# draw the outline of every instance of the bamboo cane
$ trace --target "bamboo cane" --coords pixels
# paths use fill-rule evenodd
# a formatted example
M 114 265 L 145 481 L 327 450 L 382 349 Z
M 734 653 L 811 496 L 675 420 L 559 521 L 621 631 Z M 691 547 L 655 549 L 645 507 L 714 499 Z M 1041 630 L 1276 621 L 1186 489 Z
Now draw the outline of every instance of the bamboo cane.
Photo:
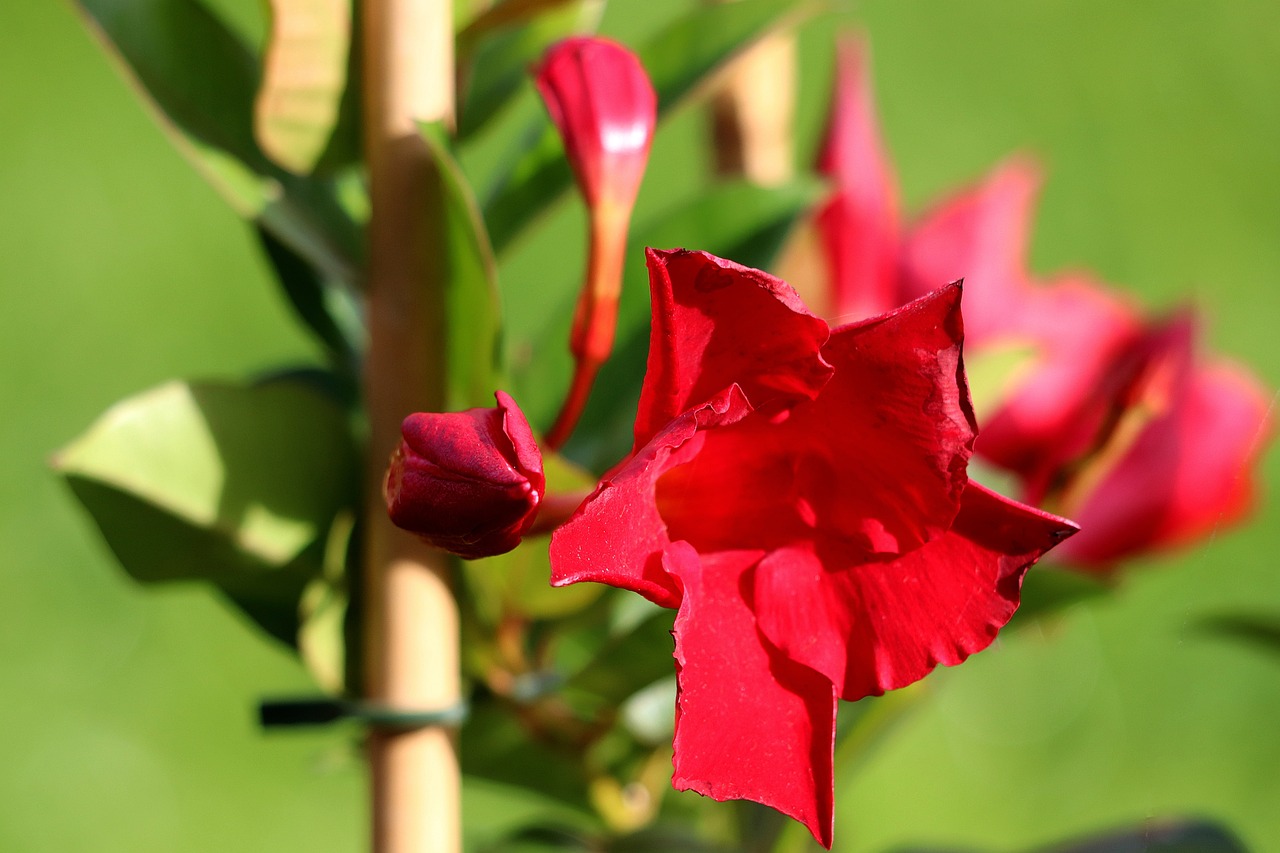
M 442 288 L 431 242 L 435 177 L 428 151 L 418 134 L 416 120 L 452 120 L 454 110 L 452 21 L 450 0 L 365 0 L 363 6 L 365 137 L 371 204 L 368 251 L 368 349 L 364 380 L 370 431 L 364 590 L 366 698 L 400 710 L 427 710 L 451 706 L 459 700 L 458 621 L 447 556 L 389 524 L 381 496 L 381 478 L 404 416 L 413 411 L 439 411 L 445 405 Z M 369 739 L 373 849 L 376 853 L 455 853 L 460 850 L 460 780 L 455 738 L 446 728 L 432 727 L 408 731 L 376 730 Z

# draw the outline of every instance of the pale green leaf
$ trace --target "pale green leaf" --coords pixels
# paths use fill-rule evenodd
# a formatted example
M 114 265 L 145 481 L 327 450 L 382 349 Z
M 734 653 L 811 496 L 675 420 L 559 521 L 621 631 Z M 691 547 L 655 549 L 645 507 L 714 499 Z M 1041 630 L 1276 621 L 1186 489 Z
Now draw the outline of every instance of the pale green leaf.
M 172 382 L 116 404 L 54 458 L 54 467 L 65 477 L 127 572 L 142 583 L 200 579 L 214 584 L 268 630 L 290 643 L 295 639 L 298 600 L 306 583 L 319 573 L 324 541 L 336 516 L 356 501 L 357 458 L 344 412 L 325 395 L 301 382 L 278 380 L 255 386 Z
M 254 124 L 256 137 L 263 151 L 276 163 L 295 174 L 310 174 L 326 149 L 338 119 L 340 106 L 345 88 L 351 37 L 352 0 L 270 0 L 271 26 L 263 62 L 262 78 L 255 105 Z

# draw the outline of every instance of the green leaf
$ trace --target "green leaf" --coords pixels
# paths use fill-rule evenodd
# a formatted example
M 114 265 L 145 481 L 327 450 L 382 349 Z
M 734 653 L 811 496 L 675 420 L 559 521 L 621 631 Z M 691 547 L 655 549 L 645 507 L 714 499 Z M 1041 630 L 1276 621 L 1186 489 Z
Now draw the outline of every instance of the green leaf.
M 701 249 L 752 267 L 766 269 L 772 265 L 794 225 L 824 192 L 821 182 L 806 179 L 771 188 L 736 182 L 720 185 L 677 210 L 666 213 L 634 231 L 629 245 L 614 354 L 602 369 L 579 428 L 571 444 L 571 455 L 597 471 L 611 466 L 630 449 L 635 411 L 647 358 L 650 307 L 647 269 L 643 261 L 643 247 Z M 567 335 L 567 322 L 556 333 Z
M 603 11 L 603 0 L 537 0 L 533 7 L 505 26 L 468 27 L 459 43 L 460 55 L 466 50 L 459 64 L 463 78 L 460 88 L 462 92 L 458 137 L 463 140 L 482 129 L 490 119 L 502 110 L 527 81 L 530 65 L 537 61 L 549 45 L 563 38 L 596 30 Z M 501 12 L 516 4 L 506 2 L 492 8 L 492 12 Z
M 192 0 L 77 0 L 89 15 L 106 47 L 117 53 L 168 120 L 195 143 L 225 152 L 256 172 L 267 165 L 254 140 L 252 126 L 253 100 L 258 78 L 258 62 L 244 44 L 201 4 Z
M 362 238 L 359 227 L 338 202 L 333 184 L 299 179 L 271 163 L 256 144 L 253 127 L 254 100 L 258 85 L 258 59 L 240 38 L 196 0 L 77 0 L 97 36 L 153 109 L 161 127 L 193 165 L 240 215 L 257 221 L 328 277 L 355 284 L 360 280 Z
M 637 52 L 659 95 L 660 110 L 672 110 L 706 83 L 728 61 L 745 51 L 767 35 L 782 28 L 795 25 L 816 12 L 819 4 L 812 2 L 778 3 L 773 0 L 734 0 L 734 2 L 712 4 L 696 9 L 675 22 L 643 45 Z
M 246 218 L 253 219 L 315 268 L 317 275 L 357 289 L 363 283 L 363 227 L 349 213 L 339 197 L 339 184 L 300 179 L 281 173 L 280 177 L 265 180 L 266 200 L 262 206 L 245 214 Z
M 468 58 L 478 42 L 487 37 L 506 29 L 523 25 L 541 16 L 553 13 L 564 6 L 578 2 L 578 0 L 502 0 L 489 6 L 467 23 L 457 36 L 457 51 L 460 57 Z
M 659 121 L 693 94 L 730 60 L 778 28 L 793 24 L 812 13 L 815 5 L 779 3 L 774 0 L 740 0 L 701 6 L 668 27 L 637 51 L 657 93 Z M 506 162 L 513 164 L 500 178 L 483 206 L 493 247 L 500 255 L 534 220 L 570 186 L 571 177 L 557 133 L 546 116 L 541 114 L 525 133 Z
M 1198 626 L 1201 631 L 1212 635 L 1243 642 L 1257 649 L 1280 655 L 1280 614 L 1256 614 L 1236 613 L 1219 615 L 1202 620 Z
M 472 588 L 479 614 L 488 624 L 495 624 L 503 613 L 538 619 L 556 618 L 579 611 L 600 597 L 604 587 L 598 584 L 582 583 L 563 588 L 552 588 L 549 581 L 551 571 L 547 536 L 527 540 L 518 548 L 506 554 L 464 563 L 464 572 L 468 583 Z
M 674 645 L 672 635 L 675 613 L 669 610 L 657 609 L 636 625 L 612 638 L 601 646 L 595 658 L 566 681 L 562 693 L 576 707 L 592 715 L 606 708 L 615 708 L 642 689 L 672 674 Z
M 472 776 L 463 776 L 463 827 L 466 849 L 474 851 L 510 851 L 509 840 L 526 828 L 553 823 L 583 834 L 599 833 L 600 828 L 597 821 L 590 817 L 585 805 L 580 809 L 571 808 L 562 802 L 548 797 L 535 785 L 522 786 L 503 784 Z
M 353 506 L 357 496 L 357 457 L 343 410 L 324 396 L 306 385 L 282 380 L 253 386 L 172 382 L 118 403 L 55 457 L 54 464 L 88 511 L 127 573 L 142 583 L 200 579 L 214 584 L 272 634 L 292 644 L 296 638 L 298 601 L 307 582 L 319 574 L 324 542 L 336 514 Z
M 445 302 L 447 338 L 446 359 L 450 409 L 493 405 L 493 395 L 499 384 L 497 371 L 500 319 L 496 265 L 480 213 L 470 186 L 449 150 L 447 133 L 442 123 L 421 124 L 420 130 L 433 159 L 440 182 L 440 237 L 429 244 L 439 247 L 437 272 L 446 284 Z
M 340 106 L 345 89 L 351 40 L 352 0 L 269 0 L 271 27 L 263 62 L 263 74 L 255 105 L 255 134 L 262 149 L 275 163 L 296 174 L 310 174 L 326 149 L 338 120 Z
M 333 695 L 342 695 L 345 691 L 348 671 L 347 636 L 346 628 L 350 598 L 348 577 L 346 569 L 356 519 L 351 512 L 341 511 L 334 520 L 324 545 L 322 574 L 308 583 L 301 596 L 298 610 L 300 623 L 296 634 L 299 655 L 320 686 Z
M 564 807 L 581 811 L 577 821 L 589 825 L 587 778 L 582 765 L 582 755 L 563 748 L 564 744 L 555 744 L 553 737 L 533 737 L 510 708 L 486 701 L 473 703 L 471 715 L 460 734 L 460 753 L 464 776 L 479 777 L 529 792 L 538 802 L 537 812 L 556 806 L 567 816 L 578 814 Z M 491 813 L 504 818 L 478 822 L 475 829 L 496 830 L 504 824 L 503 835 L 535 822 L 533 810 L 525 811 L 521 814 Z
M 277 279 L 297 316 L 316 336 L 329 352 L 335 365 L 350 372 L 356 370 L 363 344 L 362 307 L 353 291 L 341 282 L 321 275 L 313 266 L 264 228 L 258 226 L 257 233 L 263 248 L 275 271 Z
M 1030 853 L 1135 853 L 1139 851 L 1146 853 L 1248 853 L 1248 849 L 1236 836 L 1225 828 L 1207 821 L 1172 821 L 1168 822 L 1150 822 L 1138 827 L 1081 842 L 1075 842 L 1038 849 Z

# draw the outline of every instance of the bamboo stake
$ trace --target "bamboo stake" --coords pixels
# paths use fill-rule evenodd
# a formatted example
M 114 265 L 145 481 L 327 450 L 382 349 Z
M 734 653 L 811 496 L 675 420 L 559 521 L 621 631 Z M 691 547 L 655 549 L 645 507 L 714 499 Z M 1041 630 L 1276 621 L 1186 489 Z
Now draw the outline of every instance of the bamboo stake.
M 381 479 L 404 416 L 413 411 L 439 411 L 444 409 L 443 292 L 431 234 L 438 233 L 433 204 L 439 197 L 437 177 L 416 126 L 416 120 L 453 120 L 453 38 L 450 0 L 365 0 L 363 6 L 365 139 L 371 202 L 368 251 L 368 348 L 364 381 L 370 430 L 364 591 L 366 692 L 368 699 L 397 709 L 427 710 L 452 706 L 459 698 L 458 616 L 451 588 L 449 558 L 389 524 L 381 495 Z M 448 729 L 433 727 L 405 732 L 375 730 L 369 737 L 373 850 L 377 853 L 457 853 L 460 849 L 460 777 L 455 739 Z

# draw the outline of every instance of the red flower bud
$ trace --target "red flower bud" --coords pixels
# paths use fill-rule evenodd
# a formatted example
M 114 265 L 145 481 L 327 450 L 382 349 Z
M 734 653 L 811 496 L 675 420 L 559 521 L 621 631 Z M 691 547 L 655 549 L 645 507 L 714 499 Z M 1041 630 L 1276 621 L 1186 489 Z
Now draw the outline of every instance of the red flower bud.
M 639 60 L 628 49 L 605 39 L 583 37 L 564 40 L 551 47 L 536 72 L 536 82 L 547 108 L 561 135 L 567 155 L 589 206 L 595 207 L 603 199 L 631 210 L 645 169 L 656 120 L 656 94 Z
M 416 534 L 433 545 L 470 560 L 505 553 L 516 547 L 535 519 L 545 488 L 541 454 L 528 422 L 512 398 L 503 391 L 496 392 L 497 408 L 476 408 L 454 413 L 414 413 L 403 421 L 401 443 L 392 456 L 384 484 L 384 495 L 391 520 L 398 526 Z
M 573 380 L 559 415 L 544 437 L 546 447 L 557 450 L 568 439 L 583 409 L 598 370 L 612 351 L 631 211 L 645 170 L 656 119 L 656 94 L 639 60 L 623 46 L 598 38 L 571 38 L 551 46 L 536 72 L 536 84 L 563 140 L 566 154 L 588 207 L 590 236 L 586 279 L 574 315 L 570 346 L 576 363 Z

